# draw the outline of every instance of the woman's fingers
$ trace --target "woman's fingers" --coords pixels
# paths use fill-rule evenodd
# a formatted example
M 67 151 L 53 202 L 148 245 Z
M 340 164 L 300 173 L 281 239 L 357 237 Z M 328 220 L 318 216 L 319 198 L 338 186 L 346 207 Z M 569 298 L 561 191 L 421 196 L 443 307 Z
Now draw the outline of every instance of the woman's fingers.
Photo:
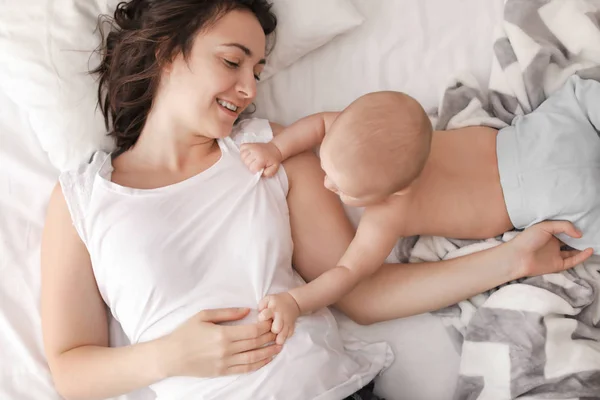
M 234 354 L 227 359 L 228 369 L 230 370 L 237 367 L 242 366 L 250 366 L 261 362 L 267 360 L 269 361 L 276 355 L 280 352 L 282 347 L 275 345 L 265 347 L 241 353 Z
M 226 369 L 226 375 L 233 375 L 249 373 L 257 370 L 268 364 L 272 359 L 272 357 L 257 362 L 252 364 L 248 364 L 234 365 Z
M 225 338 L 231 341 L 245 340 L 258 338 L 266 333 L 271 331 L 271 320 L 263 321 L 250 325 L 224 326 L 221 327 Z
M 228 353 L 231 355 L 242 353 L 261 348 L 266 345 L 270 343 L 275 344 L 276 335 L 270 331 L 262 335 L 257 338 L 242 340 L 233 342 L 229 345 L 229 349 Z
M 583 251 L 574 250 L 568 251 L 562 251 L 561 256 L 563 257 L 563 261 L 562 270 L 566 270 L 572 268 L 588 259 L 593 253 L 593 248 L 589 248 Z
M 201 311 L 196 315 L 200 320 L 204 322 L 219 323 L 239 320 L 247 316 L 250 310 L 247 308 L 224 308 L 222 309 L 210 309 Z
M 567 221 L 545 221 L 539 224 L 543 229 L 550 233 L 554 235 L 562 233 L 566 234 L 571 237 L 576 238 L 581 238 L 582 234 L 571 222 Z

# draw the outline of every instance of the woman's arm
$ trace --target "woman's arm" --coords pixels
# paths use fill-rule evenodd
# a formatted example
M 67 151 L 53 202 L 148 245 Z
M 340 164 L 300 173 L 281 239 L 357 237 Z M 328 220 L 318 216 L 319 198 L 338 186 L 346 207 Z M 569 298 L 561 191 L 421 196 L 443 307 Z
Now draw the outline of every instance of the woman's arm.
M 51 195 L 42 242 L 41 264 L 42 268 L 41 303 L 41 312 L 44 344 L 47 357 L 56 387 L 60 394 L 68 399 L 90 398 L 105 398 L 149 385 L 162 377 L 157 361 L 156 346 L 152 342 L 137 346 L 109 349 L 107 315 L 104 303 L 98 291 L 87 250 L 73 226 L 61 188 L 58 184 Z
M 106 307 L 98 291 L 88 252 L 74 228 L 61 188 L 57 185 L 51 197 L 42 242 L 41 267 L 42 271 L 41 311 L 44 347 L 55 385 L 60 394 L 67 399 L 101 399 L 126 393 L 151 384 L 170 376 L 192 376 L 207 377 L 251 372 L 267 364 L 282 349 L 272 344 L 276 336 L 271 333 L 271 321 L 265 321 L 252 325 L 220 326 L 215 323 L 243 319 L 248 313 L 249 309 L 228 309 L 206 310 L 195 315 L 169 335 L 153 341 L 117 348 L 109 348 Z
M 575 235 L 570 224 L 562 222 L 556 222 L 538 227 L 532 227 L 511 242 L 485 251 L 450 260 L 432 263 L 384 265 L 335 305 L 358 323 L 366 324 L 413 315 L 442 308 L 517 278 L 530 275 L 554 272 L 571 267 L 591 256 L 591 251 L 580 253 L 560 253 L 560 243 L 551 235 L 559 230 Z M 328 269 L 336 265 L 353 238 L 354 230 L 346 216 L 338 197 L 323 187 L 324 174 L 321 169 L 317 158 L 313 154 L 305 153 L 289 160 L 284 164 L 290 183 L 288 201 L 294 245 L 294 266 L 305 280 L 311 281 Z

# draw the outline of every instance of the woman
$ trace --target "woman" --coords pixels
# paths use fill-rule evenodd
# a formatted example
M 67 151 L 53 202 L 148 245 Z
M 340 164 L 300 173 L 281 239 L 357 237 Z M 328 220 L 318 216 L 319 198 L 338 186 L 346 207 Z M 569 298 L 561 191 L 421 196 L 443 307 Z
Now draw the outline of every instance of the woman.
M 384 344 L 355 343 L 354 352 L 343 347 L 332 315 L 326 310 L 298 320 L 295 333 L 282 348 L 274 345 L 269 321 L 257 323 L 255 308 L 263 295 L 286 290 L 301 283 L 291 270 L 292 263 L 305 280 L 313 279 L 336 263 L 354 235 L 337 198 L 323 187 L 323 175 L 316 157 L 307 153 L 289 160 L 275 178 L 264 179 L 245 170 L 237 150 L 242 143 L 269 140 L 281 127 L 256 119 L 234 124 L 256 95 L 256 83 L 265 62 L 266 39 L 276 26 L 266 0 L 135 0 L 119 6 L 115 14 L 116 30 L 108 35 L 100 68 L 100 102 L 118 149 L 114 155 L 97 152 L 89 163 L 62 176 L 51 197 L 42 245 L 42 318 L 45 349 L 57 390 L 66 398 L 106 398 L 151 385 L 160 398 L 341 399 L 357 391 L 390 361 L 389 350 Z M 582 261 L 581 253 L 560 253 L 560 243 L 551 235 L 559 231 L 576 235 L 570 224 L 554 222 L 532 227 L 508 244 L 463 258 L 429 265 L 386 266 L 336 305 L 361 324 L 435 310 L 518 277 L 562 270 Z M 120 348 L 108 348 L 107 307 L 121 324 L 132 345 Z

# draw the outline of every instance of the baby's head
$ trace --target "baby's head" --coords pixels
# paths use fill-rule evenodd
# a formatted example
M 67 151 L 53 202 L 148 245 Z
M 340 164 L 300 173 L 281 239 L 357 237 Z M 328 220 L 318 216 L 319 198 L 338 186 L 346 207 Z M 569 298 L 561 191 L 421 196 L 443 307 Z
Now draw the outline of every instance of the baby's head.
M 401 193 L 410 187 L 422 171 L 429 155 L 432 133 L 432 126 L 425 112 L 418 102 L 406 94 L 396 92 L 387 91 L 370 93 L 359 98 L 347 107 L 337 118 L 327 133 L 320 150 L 322 166 L 327 175 L 325 183 L 327 188 L 339 194 L 344 203 L 356 206 L 365 206 L 379 202 L 396 193 Z

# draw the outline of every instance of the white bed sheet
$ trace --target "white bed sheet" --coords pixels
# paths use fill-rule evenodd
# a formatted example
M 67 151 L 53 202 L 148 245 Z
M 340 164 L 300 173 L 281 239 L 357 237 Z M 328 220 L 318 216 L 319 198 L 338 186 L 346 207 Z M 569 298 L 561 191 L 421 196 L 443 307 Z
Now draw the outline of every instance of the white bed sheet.
M 470 71 L 481 84 L 486 84 L 491 70 L 493 30 L 502 19 L 504 0 L 352 0 L 365 19 L 365 23 L 344 35 L 339 36 L 324 46 L 312 52 L 288 68 L 262 83 L 256 101 L 258 115 L 279 123 L 288 124 L 307 114 L 325 110 L 339 110 L 364 93 L 380 90 L 394 90 L 406 92 L 421 102 L 427 111 L 437 107 L 443 90 L 451 79 L 460 71 Z
M 0 91 L 0 399 L 23 400 L 36 399 L 51 400 L 59 398 L 54 391 L 43 353 L 39 312 L 39 248 L 47 200 L 58 175 L 48 161 L 28 123 L 28 115 Z
M 503 0 L 376 0 L 353 0 L 366 18 L 365 24 L 348 35 L 336 39 L 261 85 L 257 114 L 282 123 L 289 123 L 306 114 L 327 109 L 340 109 L 360 95 L 369 91 L 386 89 L 403 90 L 415 96 L 428 108 L 436 106 L 443 87 L 451 76 L 463 69 L 470 69 L 483 83 L 488 78 L 492 27 L 501 17 Z M 27 113 L 0 92 L 0 399 L 31 400 L 60 399 L 53 388 L 43 353 L 39 312 L 39 246 L 47 201 L 58 174 L 40 147 L 30 126 Z M 387 399 L 440 400 L 451 399 L 459 360 L 439 320 L 431 315 L 423 315 L 362 328 L 339 316 L 341 327 L 368 340 L 388 340 L 396 352 L 396 362 L 379 380 L 378 386 Z M 136 400 L 148 397 L 137 395 Z

